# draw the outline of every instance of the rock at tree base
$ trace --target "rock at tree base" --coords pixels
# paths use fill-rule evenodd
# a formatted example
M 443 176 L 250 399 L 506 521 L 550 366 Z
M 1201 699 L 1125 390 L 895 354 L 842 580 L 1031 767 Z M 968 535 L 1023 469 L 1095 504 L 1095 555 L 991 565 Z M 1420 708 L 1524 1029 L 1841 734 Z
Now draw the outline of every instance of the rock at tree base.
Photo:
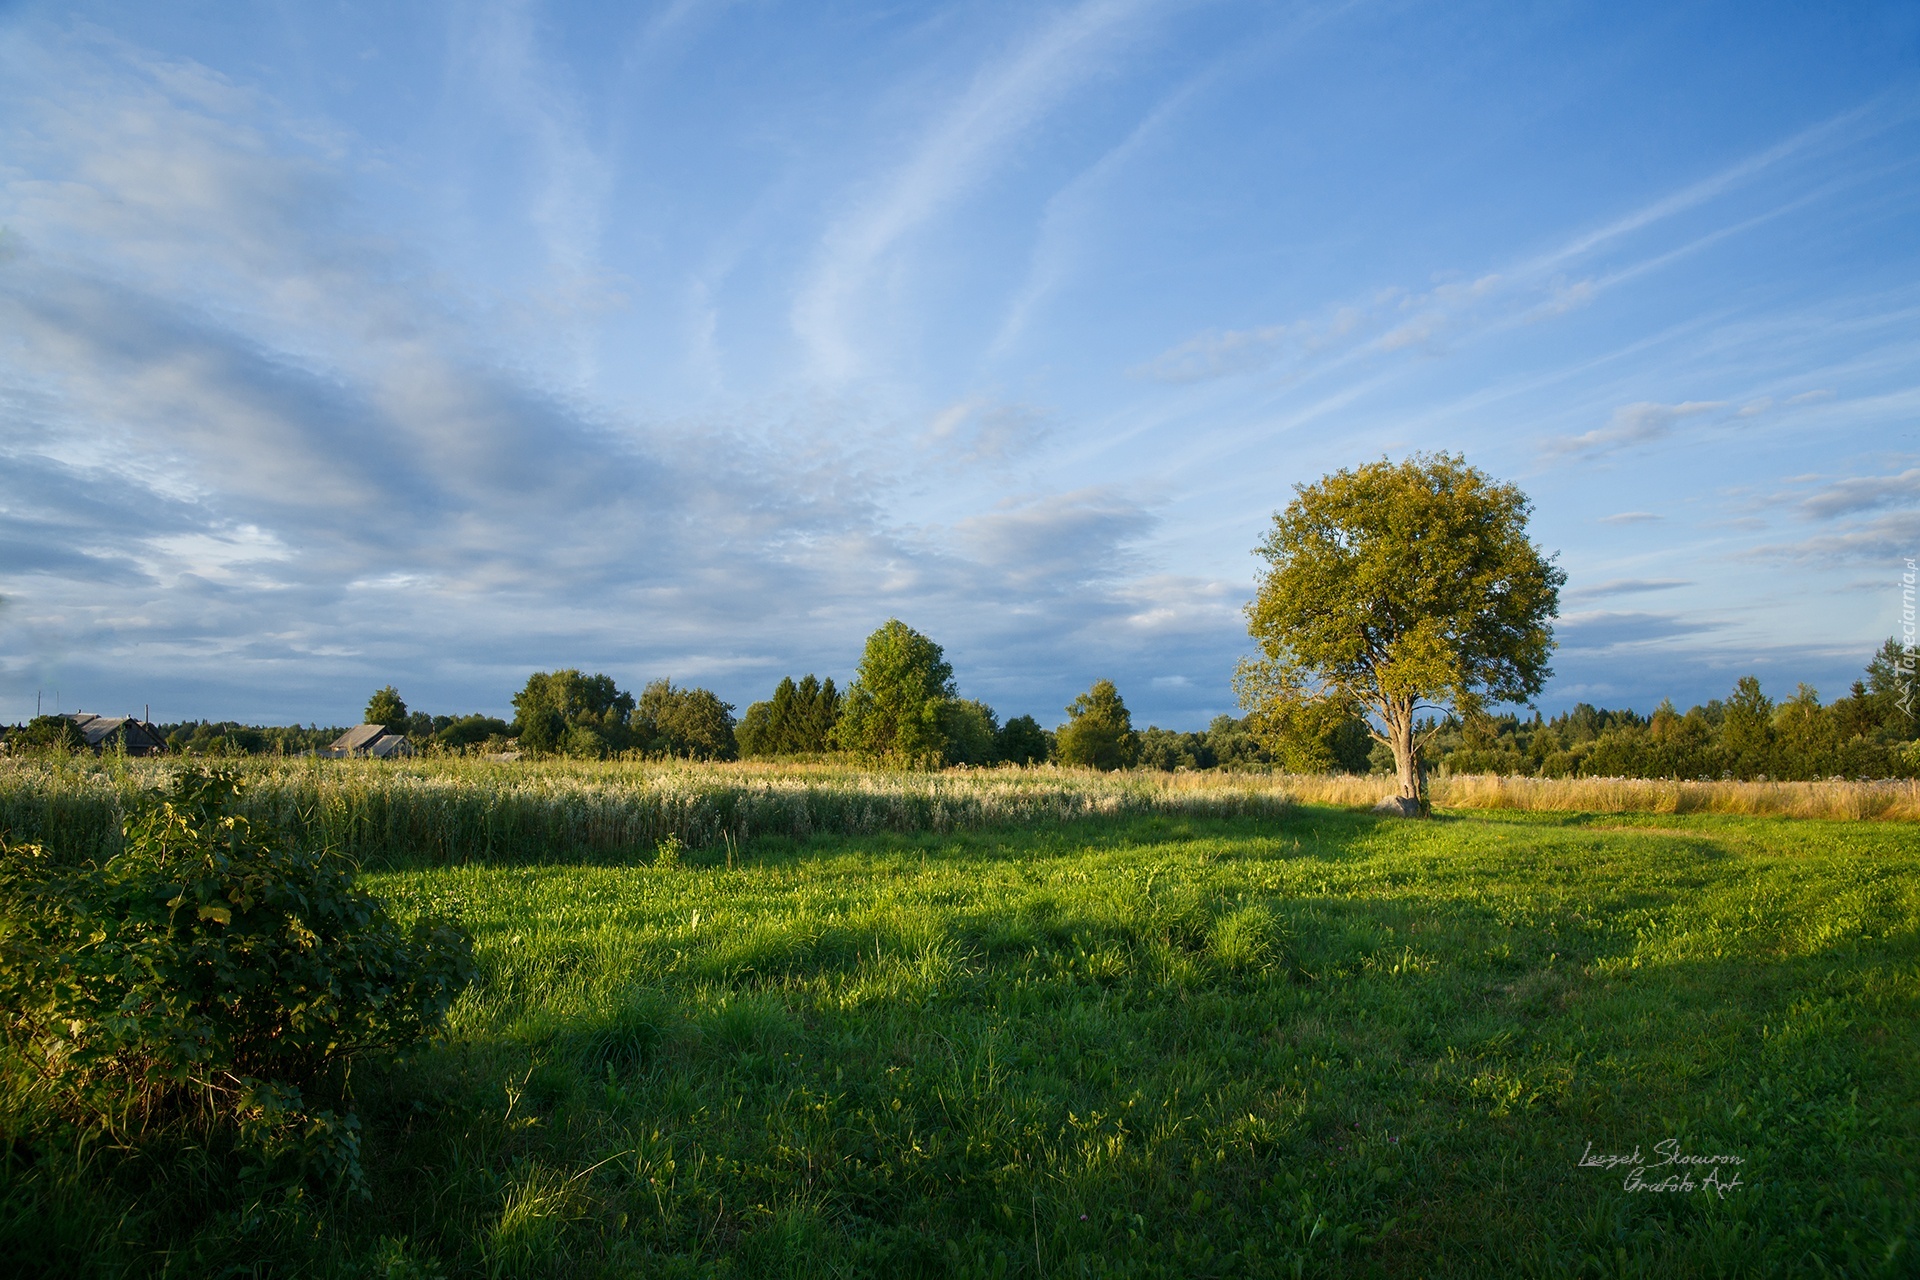
M 1399 796 L 1389 796 L 1374 806 L 1373 812 L 1406 817 L 1421 817 L 1421 808 L 1418 800 Z

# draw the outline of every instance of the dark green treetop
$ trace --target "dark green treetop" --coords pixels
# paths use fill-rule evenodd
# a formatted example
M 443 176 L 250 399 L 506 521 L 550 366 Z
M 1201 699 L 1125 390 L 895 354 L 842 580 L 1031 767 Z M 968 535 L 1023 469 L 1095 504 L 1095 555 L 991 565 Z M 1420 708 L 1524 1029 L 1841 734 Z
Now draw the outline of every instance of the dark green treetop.
M 1109 770 L 1131 767 L 1138 757 L 1139 737 L 1132 728 L 1130 714 L 1112 680 L 1100 679 L 1066 708 L 1070 720 L 1056 731 L 1056 753 L 1063 763 Z
M 910 765 L 938 765 L 947 749 L 945 704 L 956 697 L 952 670 L 939 644 L 895 618 L 868 636 L 855 682 L 846 692 L 834 732 L 835 743 L 843 749 L 866 758 Z

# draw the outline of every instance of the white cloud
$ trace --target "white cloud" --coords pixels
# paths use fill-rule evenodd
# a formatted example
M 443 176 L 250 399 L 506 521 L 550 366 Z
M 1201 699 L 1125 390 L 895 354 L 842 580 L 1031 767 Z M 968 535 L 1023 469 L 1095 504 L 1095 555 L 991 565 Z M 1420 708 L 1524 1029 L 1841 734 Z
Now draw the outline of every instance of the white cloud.
M 1622 406 L 1615 410 L 1606 426 L 1575 436 L 1566 437 L 1550 442 L 1548 449 L 1551 453 L 1597 454 L 1628 446 L 1653 442 L 1671 434 L 1679 423 L 1687 419 L 1717 412 L 1726 408 L 1725 401 L 1689 401 L 1672 405 L 1644 401 Z
M 1920 468 L 1911 468 L 1901 473 L 1888 476 L 1852 477 L 1831 482 L 1799 500 L 1798 505 L 1802 513 L 1815 519 L 1829 519 L 1892 506 L 1920 506 Z
M 1144 688 L 1152 670 L 1227 668 L 1218 622 L 1238 606 L 1207 586 L 1153 573 L 1136 548 L 1156 525 L 1149 507 L 1115 488 L 1032 494 L 939 526 L 907 527 L 884 515 L 892 490 L 934 450 L 973 464 L 1016 457 L 1047 425 L 1041 409 L 983 394 L 958 402 L 889 454 L 838 425 L 869 410 L 829 398 L 794 405 L 780 427 L 643 420 L 556 390 L 495 359 L 471 311 L 425 287 L 418 247 L 367 233 L 345 172 L 358 161 L 314 149 L 261 98 L 175 67 L 169 90 L 141 54 L 93 50 L 64 81 L 0 90 L 0 127 L 40 139 L 27 164 L 0 175 L 0 213 L 11 229 L 0 284 L 0 561 L 10 657 L 0 667 L 14 686 L 81 653 L 100 682 L 116 671 L 207 694 L 196 713 L 309 714 L 411 671 L 422 706 L 499 706 L 531 667 L 577 663 L 635 684 L 656 674 L 714 682 L 741 698 L 788 667 L 846 674 L 861 635 L 895 613 L 947 643 L 971 687 L 1013 709 L 1086 659 Z

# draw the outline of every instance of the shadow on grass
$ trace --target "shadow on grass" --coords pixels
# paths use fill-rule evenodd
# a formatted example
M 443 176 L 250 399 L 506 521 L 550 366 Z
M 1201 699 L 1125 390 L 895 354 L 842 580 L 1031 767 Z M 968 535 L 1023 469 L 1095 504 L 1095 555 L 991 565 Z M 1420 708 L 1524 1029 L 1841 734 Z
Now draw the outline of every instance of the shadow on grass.
M 395 1275 L 791 1275 L 1758 1274 L 1825 1267 L 1853 1274 L 1904 1274 L 1916 1230 L 1915 914 L 1898 881 L 1868 893 L 1847 858 L 1811 866 L 1790 887 L 1716 843 L 1530 822 L 1406 821 L 1305 809 L 1279 821 L 1156 817 L 934 835 L 759 843 L 738 866 L 463 871 L 489 974 L 447 1044 L 361 1085 L 373 1202 L 272 1208 L 258 1217 L 177 1208 L 165 1186 L 9 1173 L 6 1239 L 53 1214 L 109 1263 L 150 1271 L 157 1247 L 202 1267 Z M 1583 1152 L 1654 1154 L 1667 1138 L 1690 1154 L 1737 1156 L 1741 1186 L 1725 1193 L 1626 1191 L 1623 1169 L 1579 1165 Z M 424 891 L 456 873 L 418 875 Z

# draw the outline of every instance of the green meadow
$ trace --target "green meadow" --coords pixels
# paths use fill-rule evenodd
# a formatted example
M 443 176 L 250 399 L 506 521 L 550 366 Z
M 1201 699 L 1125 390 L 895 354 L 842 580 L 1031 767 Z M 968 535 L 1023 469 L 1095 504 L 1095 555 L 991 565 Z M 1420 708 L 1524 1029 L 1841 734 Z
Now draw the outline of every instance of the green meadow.
M 964 829 L 727 837 L 695 850 L 669 836 L 650 859 L 550 858 L 511 865 L 389 865 L 362 878 L 398 912 L 453 911 L 473 933 L 481 975 L 429 1049 L 354 1081 L 372 1197 L 248 1203 L 224 1157 L 172 1135 L 81 1135 L 40 1121 L 9 1095 L 0 1254 L 27 1275 L 975 1277 L 1913 1275 L 1920 1262 L 1920 839 L 1911 825 L 1764 818 L 1447 812 L 1421 823 L 1311 805 L 1267 812 L 1115 814 Z

